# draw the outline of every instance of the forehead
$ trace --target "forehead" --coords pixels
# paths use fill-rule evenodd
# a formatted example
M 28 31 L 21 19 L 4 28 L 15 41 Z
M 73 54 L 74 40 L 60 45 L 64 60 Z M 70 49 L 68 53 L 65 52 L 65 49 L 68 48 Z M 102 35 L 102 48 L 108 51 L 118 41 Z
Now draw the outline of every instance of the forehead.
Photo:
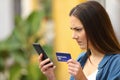
M 83 26 L 83 25 L 79 19 L 74 16 L 70 16 L 70 22 L 71 26 Z

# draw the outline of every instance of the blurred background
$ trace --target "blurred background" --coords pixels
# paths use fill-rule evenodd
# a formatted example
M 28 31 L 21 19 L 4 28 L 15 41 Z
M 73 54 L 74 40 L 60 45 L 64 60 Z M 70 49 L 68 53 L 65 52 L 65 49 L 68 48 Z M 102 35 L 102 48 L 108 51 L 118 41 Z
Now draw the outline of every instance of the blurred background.
M 74 40 L 72 40 L 71 36 L 72 34 L 70 29 L 69 28 L 70 24 L 69 23 L 69 11 L 77 4 L 87 1 L 88 0 L 0 0 L 0 80 L 46 80 L 46 78 L 41 72 L 38 65 L 38 56 L 34 49 L 33 48 L 32 43 L 36 42 L 41 44 L 44 49 L 57 67 L 56 68 L 55 72 L 56 74 L 57 80 L 69 80 L 70 75 L 68 73 L 67 64 L 64 62 L 58 62 L 56 59 L 55 53 L 58 52 L 66 52 L 70 53 L 73 59 L 76 59 L 77 57 L 82 51 Z M 114 27 L 115 32 L 118 39 L 120 42 L 120 0 L 95 0 L 102 4 L 109 14 L 111 20 Z

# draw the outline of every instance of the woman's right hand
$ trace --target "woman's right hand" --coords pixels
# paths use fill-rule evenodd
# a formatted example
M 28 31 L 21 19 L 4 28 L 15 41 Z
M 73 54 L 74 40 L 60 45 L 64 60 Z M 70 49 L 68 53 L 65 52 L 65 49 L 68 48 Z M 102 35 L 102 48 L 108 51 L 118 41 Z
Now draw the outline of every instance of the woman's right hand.
M 73 77 L 74 75 L 75 80 L 87 80 L 86 76 L 85 76 L 81 66 L 80 63 L 75 60 L 71 59 L 67 61 L 68 67 L 68 71 Z
M 47 80 L 55 80 L 55 75 L 54 70 L 56 66 L 53 65 L 53 61 L 52 63 L 49 58 L 48 58 L 44 60 L 42 60 L 43 54 L 40 54 L 39 57 L 39 68 L 40 68 L 42 73 L 49 79 Z M 49 62 L 51 63 L 48 63 Z M 49 64 L 46 64 L 47 63 Z M 51 68 L 51 66 L 52 66 L 52 67 Z

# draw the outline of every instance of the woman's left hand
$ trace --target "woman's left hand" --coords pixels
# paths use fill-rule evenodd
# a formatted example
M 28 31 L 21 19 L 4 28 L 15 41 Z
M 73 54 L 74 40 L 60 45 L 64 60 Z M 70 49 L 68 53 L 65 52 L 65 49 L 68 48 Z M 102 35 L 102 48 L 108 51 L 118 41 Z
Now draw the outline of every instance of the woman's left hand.
M 75 80 L 87 80 L 87 79 L 84 74 L 81 66 L 80 63 L 72 59 L 71 59 L 67 61 L 68 67 L 68 71 L 73 77 L 74 75 Z

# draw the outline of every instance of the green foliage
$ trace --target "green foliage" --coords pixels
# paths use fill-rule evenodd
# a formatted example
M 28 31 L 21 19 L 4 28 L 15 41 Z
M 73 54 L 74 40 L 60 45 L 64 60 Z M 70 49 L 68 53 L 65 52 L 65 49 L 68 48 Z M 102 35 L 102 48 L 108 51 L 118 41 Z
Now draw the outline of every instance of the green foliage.
M 52 5 L 50 4 L 52 4 L 52 0 L 40 0 L 40 4 L 41 2 L 43 6 L 43 11 L 44 9 L 45 13 L 47 19 L 51 18 L 52 9 Z
M 40 71 L 38 67 L 37 63 L 33 64 L 31 64 L 30 59 L 32 55 L 33 51 L 32 43 L 35 42 L 36 42 L 42 38 L 41 36 L 37 36 L 36 34 L 38 30 L 40 27 L 42 21 L 45 16 L 44 12 L 42 11 L 34 11 L 29 15 L 27 19 L 23 19 L 19 16 L 16 16 L 15 21 L 15 27 L 12 34 L 7 40 L 3 41 L 0 42 L 0 72 L 4 73 L 6 70 L 9 75 L 8 80 L 46 80 L 46 79 Z M 50 51 L 52 50 L 50 49 L 49 49 Z

